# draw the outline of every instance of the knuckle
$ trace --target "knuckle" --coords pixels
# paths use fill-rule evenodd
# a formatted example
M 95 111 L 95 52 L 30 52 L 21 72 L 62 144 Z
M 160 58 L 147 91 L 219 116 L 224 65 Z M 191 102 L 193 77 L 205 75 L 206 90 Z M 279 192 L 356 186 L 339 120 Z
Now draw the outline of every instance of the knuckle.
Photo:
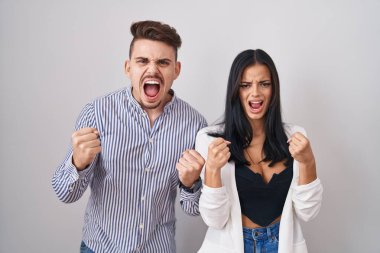
M 79 142 L 77 138 L 75 136 L 74 138 L 73 136 L 72 141 L 73 146 L 78 146 Z
M 85 156 L 90 157 L 92 154 L 90 150 L 88 149 L 84 149 L 83 152 Z

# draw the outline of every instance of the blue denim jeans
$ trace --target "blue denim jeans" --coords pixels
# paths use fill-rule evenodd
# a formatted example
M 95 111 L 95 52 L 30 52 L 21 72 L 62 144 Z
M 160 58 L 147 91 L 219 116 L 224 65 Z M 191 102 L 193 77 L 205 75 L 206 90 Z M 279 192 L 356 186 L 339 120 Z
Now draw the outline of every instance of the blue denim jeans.
M 93 253 L 95 252 L 90 249 L 90 247 L 89 249 L 83 241 L 82 240 L 80 247 L 80 253 Z
M 251 229 L 243 227 L 244 247 L 244 253 L 278 253 L 279 231 L 280 222 L 276 223 L 264 228 Z

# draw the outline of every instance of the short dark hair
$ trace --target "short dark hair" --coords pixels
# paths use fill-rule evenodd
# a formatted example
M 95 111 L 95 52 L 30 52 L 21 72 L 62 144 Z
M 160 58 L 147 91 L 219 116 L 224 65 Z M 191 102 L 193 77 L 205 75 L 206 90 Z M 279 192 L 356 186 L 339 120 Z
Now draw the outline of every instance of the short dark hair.
M 263 146 L 265 157 L 264 161 L 270 161 L 269 166 L 273 166 L 275 163 L 286 159 L 285 165 L 289 165 L 293 160 L 288 149 L 287 138 L 283 125 L 281 113 L 280 96 L 280 87 L 278 74 L 274 63 L 270 56 L 264 51 L 260 49 L 253 50 L 249 49 L 239 53 L 234 60 L 231 67 L 228 81 L 226 103 L 223 124 L 224 122 L 224 131 L 221 133 L 210 133 L 211 136 L 222 137 L 231 142 L 230 148 L 231 154 L 231 158 L 238 164 L 250 164 L 245 158 L 243 151 L 251 143 L 253 136 L 253 131 L 242 107 L 239 95 L 240 84 L 243 72 L 248 67 L 257 64 L 262 64 L 268 67 L 271 75 L 272 93 L 270 104 L 268 110 L 265 115 L 265 130 L 266 138 Z
M 133 23 L 130 28 L 131 33 L 133 37 L 132 41 L 131 41 L 129 53 L 129 57 L 131 57 L 132 50 L 134 45 L 134 42 L 139 39 L 145 39 L 163 42 L 172 47 L 175 51 L 175 58 L 177 61 L 177 52 L 180 47 L 182 43 L 181 39 L 175 28 L 163 23 L 156 21 L 147 20 L 145 21 L 141 21 Z

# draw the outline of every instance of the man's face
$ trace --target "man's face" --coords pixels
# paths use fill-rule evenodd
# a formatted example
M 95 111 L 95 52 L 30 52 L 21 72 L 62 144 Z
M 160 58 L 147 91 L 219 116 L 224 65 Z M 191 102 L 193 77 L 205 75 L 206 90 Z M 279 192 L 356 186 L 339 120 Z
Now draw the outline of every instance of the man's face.
M 133 90 L 132 91 L 132 95 L 144 110 L 157 109 L 162 109 L 166 102 L 168 102 L 168 92 L 171 88 L 173 82 L 178 76 L 180 72 L 181 63 L 176 61 L 174 48 L 162 42 L 145 39 L 139 39 L 134 42 L 130 58 L 126 63 L 126 73 L 130 79 Z

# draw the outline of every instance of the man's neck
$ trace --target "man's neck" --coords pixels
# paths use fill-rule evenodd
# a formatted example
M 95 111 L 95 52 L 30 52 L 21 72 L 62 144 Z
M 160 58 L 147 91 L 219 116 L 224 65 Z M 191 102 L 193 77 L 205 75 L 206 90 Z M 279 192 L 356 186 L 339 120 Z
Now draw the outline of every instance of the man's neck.
M 147 114 L 149 118 L 150 122 L 151 129 L 153 127 L 154 123 L 155 120 L 163 113 L 164 109 L 165 106 L 172 100 L 173 96 L 169 93 L 167 95 L 161 103 L 157 108 L 149 109 L 143 108 L 144 110 Z

